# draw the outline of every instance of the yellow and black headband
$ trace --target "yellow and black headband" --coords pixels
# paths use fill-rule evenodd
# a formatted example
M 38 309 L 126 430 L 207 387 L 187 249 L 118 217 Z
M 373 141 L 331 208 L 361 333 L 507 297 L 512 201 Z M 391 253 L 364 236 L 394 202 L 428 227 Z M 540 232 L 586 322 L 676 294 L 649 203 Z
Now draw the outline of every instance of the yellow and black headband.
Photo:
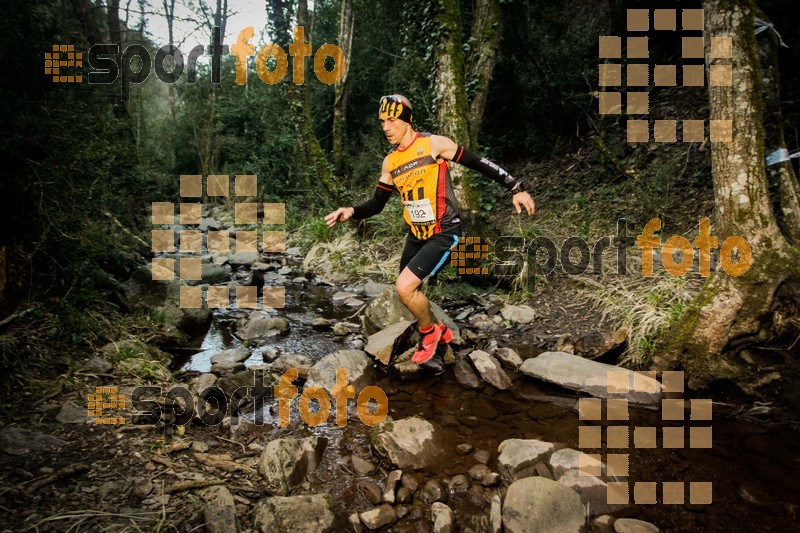
M 380 101 L 379 117 L 383 119 L 390 118 L 397 118 L 410 124 L 412 121 L 412 107 L 408 99 L 401 95 L 396 94 L 394 95 L 383 96 Z

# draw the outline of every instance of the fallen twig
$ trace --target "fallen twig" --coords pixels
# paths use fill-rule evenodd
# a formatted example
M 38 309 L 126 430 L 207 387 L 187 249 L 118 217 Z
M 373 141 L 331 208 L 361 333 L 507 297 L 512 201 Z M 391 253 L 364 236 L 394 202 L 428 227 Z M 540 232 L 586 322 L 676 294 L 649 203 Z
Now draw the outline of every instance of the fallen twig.
M 62 478 L 66 477 L 89 470 L 89 466 L 85 464 L 80 463 L 68 466 L 58 472 L 37 481 L 33 483 L 24 491 L 29 494 L 34 492 L 41 488 L 54 482 Z

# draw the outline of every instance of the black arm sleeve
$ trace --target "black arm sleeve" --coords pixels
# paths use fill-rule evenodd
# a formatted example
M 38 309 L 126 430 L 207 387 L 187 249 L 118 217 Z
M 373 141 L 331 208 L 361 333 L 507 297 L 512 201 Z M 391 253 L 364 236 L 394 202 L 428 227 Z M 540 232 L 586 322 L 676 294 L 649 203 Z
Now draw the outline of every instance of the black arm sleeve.
M 352 219 L 365 219 L 381 212 L 390 198 L 394 188 L 383 182 L 378 182 L 375 191 L 374 196 L 365 202 L 353 207 L 354 211 Z
M 483 174 L 496 182 L 509 191 L 515 187 L 519 182 L 505 170 L 494 163 L 469 151 L 463 146 L 459 146 L 456 151 L 456 155 L 453 159 L 453 161 Z

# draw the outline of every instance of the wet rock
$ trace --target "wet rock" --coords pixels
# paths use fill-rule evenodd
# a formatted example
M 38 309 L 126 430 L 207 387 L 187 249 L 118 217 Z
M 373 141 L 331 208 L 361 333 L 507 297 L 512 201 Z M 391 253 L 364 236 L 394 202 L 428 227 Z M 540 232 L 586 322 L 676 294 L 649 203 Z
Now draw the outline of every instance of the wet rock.
M 374 505 L 379 505 L 382 501 L 382 492 L 378 484 L 371 480 L 363 480 L 358 483 L 357 487 L 360 494 L 370 503 Z
M 468 355 L 480 375 L 485 381 L 501 390 L 505 390 L 512 387 L 512 383 L 508 375 L 504 372 L 495 358 L 486 352 L 480 350 L 476 350 Z
M 419 482 L 417 478 L 414 474 L 409 474 L 407 473 L 402 476 L 401 481 L 402 486 L 408 489 L 412 494 L 416 492 L 419 486 Z
M 397 490 L 396 499 L 397 502 L 402 504 L 405 503 L 411 503 L 413 499 L 413 495 L 412 491 L 408 488 L 403 486 Z
M 392 524 L 397 521 L 397 516 L 394 509 L 389 504 L 384 504 L 370 510 L 360 513 L 359 516 L 363 524 L 370 529 L 377 529 Z
M 450 492 L 456 494 L 467 492 L 470 488 L 471 484 L 467 475 L 459 474 L 454 476 L 447 480 L 447 485 Z
M 359 350 L 340 350 L 324 357 L 320 360 L 309 370 L 306 388 L 313 386 L 319 386 L 328 391 L 333 390 L 337 382 L 337 370 L 341 368 L 346 370 L 347 385 L 351 385 L 358 391 L 371 384 L 372 378 L 370 371 L 370 360 L 366 352 Z
M 650 404 L 660 404 L 661 394 L 661 385 L 657 380 L 641 375 L 636 376 L 637 386 L 638 391 L 633 391 L 634 372 L 612 365 L 608 365 L 563 352 L 545 352 L 534 358 L 527 359 L 520 368 L 521 372 L 529 376 L 573 390 L 579 391 L 599 398 L 618 397 L 627 398 L 631 403 Z M 607 375 L 610 372 L 627 374 L 630 390 L 626 392 L 614 392 L 612 387 L 607 387 Z
M 388 365 L 391 359 L 392 353 L 395 351 L 400 340 L 408 336 L 409 330 L 412 326 L 413 322 L 406 320 L 401 320 L 368 337 L 365 351 L 384 365 Z
M 431 505 L 431 512 L 433 523 L 433 533 L 454 533 L 454 516 L 452 510 L 445 504 L 440 502 L 436 502 Z
M 221 264 L 212 263 L 202 263 L 201 270 L 201 280 L 187 282 L 189 284 L 209 284 L 211 285 L 227 283 L 231 277 L 231 273 Z M 228 262 L 230 262 L 230 258 L 228 258 Z
M 601 332 L 601 331 L 594 330 L 584 334 L 575 341 L 574 346 L 574 354 L 589 359 L 595 359 L 618 347 L 627 340 L 627 332 L 623 330 Z
M 467 358 L 463 357 L 457 357 L 453 369 L 455 377 L 458 383 L 463 387 L 470 390 L 479 390 L 485 387 L 485 383 L 476 372 Z
M 516 370 L 522 365 L 523 361 L 516 351 L 511 348 L 505 347 L 507 348 L 500 348 L 495 351 L 493 355 L 503 366 Z
M 571 489 L 554 481 L 538 477 L 530 477 L 516 481 L 509 486 L 502 509 L 503 525 L 507 533 L 525 533 L 533 531 L 541 533 L 581 533 L 584 523 L 584 507 L 577 493 Z
M 257 252 L 237 252 L 229 255 L 228 258 L 228 262 L 232 267 L 243 266 L 249 266 L 260 259 L 260 254 Z
M 534 320 L 535 316 L 534 309 L 526 305 L 506 305 L 499 311 L 504 319 L 509 321 L 509 322 L 521 324 L 529 324 Z
M 364 529 L 363 525 L 359 517 L 358 513 L 351 513 L 348 518 L 348 526 L 347 531 L 351 533 L 362 533 Z
M 589 533 L 614 533 L 614 529 L 613 525 L 616 518 L 610 515 L 603 515 L 594 518 L 591 523 Z
M 330 329 L 333 321 L 326 319 L 322 317 L 317 317 L 313 319 L 311 324 L 313 329 L 318 330 L 325 330 Z
M 338 322 L 332 326 L 332 330 L 333 334 L 337 336 L 342 336 L 359 331 L 361 327 L 359 324 L 347 322 Z
M 335 516 L 332 510 L 332 500 L 329 496 L 318 494 L 286 497 L 278 496 L 272 496 L 259 502 L 254 509 L 254 526 L 256 531 L 260 533 L 272 533 L 276 531 L 288 531 L 329 533 L 335 531 Z
M 400 301 L 394 287 L 389 287 L 366 307 L 364 314 L 364 324 L 368 334 L 373 334 L 401 320 L 415 321 L 414 317 Z M 453 332 L 457 345 L 460 341 L 459 329 L 449 316 L 435 303 L 430 302 L 431 309 L 435 317 L 446 324 Z
M 424 486 L 422 490 L 421 498 L 424 503 L 429 505 L 435 502 L 444 502 L 447 498 L 446 492 L 442 484 L 437 480 L 429 480 Z
M 564 448 L 553 453 L 548 460 L 548 464 L 552 470 L 555 479 L 560 478 L 567 470 L 577 470 L 581 467 L 590 469 L 585 472 L 590 473 L 595 467 L 600 474 L 602 467 L 602 463 L 596 459 L 589 455 L 569 448 Z
M 539 462 L 534 467 L 535 475 L 549 479 L 554 480 L 557 478 L 553 473 L 550 467 L 546 464 Z
M 490 533 L 501 533 L 502 529 L 502 504 L 500 494 L 496 494 L 492 496 L 490 511 Z
M 205 528 L 208 533 L 226 533 L 240 530 L 240 526 L 237 519 L 235 505 L 233 497 L 229 490 L 223 486 L 219 485 L 210 487 L 203 491 Z
M 395 491 L 397 484 L 400 480 L 402 475 L 402 470 L 392 470 L 387 477 L 383 494 L 383 501 L 389 504 L 393 504 L 395 501 Z
M 321 460 L 327 441 L 324 437 L 308 437 L 303 439 L 286 438 L 273 440 L 267 443 L 258 463 L 258 471 L 265 478 L 267 487 L 272 494 L 287 495 L 304 481 L 307 474 L 315 471 Z
M 87 409 L 81 407 L 71 402 L 67 402 L 62 405 L 60 410 L 55 419 L 62 424 L 85 424 L 88 420 L 88 416 Z
M 262 311 L 255 311 L 249 315 L 248 319 L 240 321 L 237 334 L 242 340 L 249 341 L 262 338 L 274 336 L 287 332 L 289 329 L 289 321 L 282 317 L 272 317 Z
M 460 455 L 464 455 L 468 454 L 473 450 L 473 446 L 471 444 L 467 443 L 461 443 L 463 444 L 459 444 L 456 448 L 456 452 Z
M 478 481 L 482 481 L 485 475 L 487 475 L 492 472 L 487 465 L 483 464 L 477 464 L 470 468 L 468 473 L 470 477 Z
M 569 470 L 559 477 L 558 482 L 575 490 L 579 495 L 582 501 L 590 511 L 591 516 L 613 513 L 629 507 L 629 505 L 615 504 L 608 504 L 607 490 L 607 484 L 599 478 L 587 474 L 578 470 Z
M 502 442 L 498 447 L 499 456 L 498 461 L 500 472 L 506 480 L 513 481 L 517 473 L 526 468 L 532 467 L 554 448 L 553 444 L 534 439 L 509 439 Z
M 467 416 L 462 419 L 462 424 L 470 428 L 477 428 L 480 424 L 480 420 L 475 416 Z
M 621 518 L 614 521 L 614 529 L 615 533 L 658 533 L 660 529 L 651 523 L 640 520 L 628 518 Z
M 499 414 L 493 405 L 484 398 L 479 398 L 473 402 L 472 406 L 472 410 L 475 415 L 483 419 L 494 420 Z
M 433 425 L 429 422 L 418 417 L 412 417 L 382 424 L 372 431 L 371 440 L 376 452 L 398 468 L 412 470 L 424 469 L 438 463 L 443 449 L 443 442 Z
M 211 372 L 219 374 L 227 372 L 231 372 L 244 369 L 243 363 L 250 355 L 249 349 L 245 347 L 238 347 L 236 348 L 224 350 L 210 357 L 210 361 L 212 364 Z
M 392 286 L 380 283 L 369 280 L 364 286 L 364 293 L 367 298 L 374 298 L 379 296 L 392 287 Z
M 354 472 L 358 476 L 364 476 L 372 474 L 376 470 L 376 466 L 371 462 L 356 455 L 351 456 L 351 460 Z
M 83 372 L 94 374 L 101 374 L 108 373 L 114 366 L 104 358 L 99 356 L 95 356 L 88 361 L 81 369 L 82 373 Z
M 478 462 L 485 465 L 488 464 L 491 458 L 491 453 L 486 450 L 476 450 L 472 457 Z
M 213 386 L 216 382 L 218 378 L 215 374 L 211 373 L 204 373 L 189 380 L 188 385 L 190 391 L 196 394 L 199 394 L 208 388 Z
M 344 305 L 349 298 L 354 297 L 354 294 L 350 292 L 338 291 L 332 296 L 331 300 L 334 305 Z
M 410 513 L 410 509 L 409 506 L 405 505 L 397 505 L 394 509 L 398 520 L 401 520 Z
M 298 373 L 298 378 L 303 379 L 307 379 L 310 369 L 313 365 L 312 360 L 307 356 L 300 354 L 283 354 L 272 363 L 272 369 L 281 374 L 290 369 L 297 369 Z
M 493 472 L 490 473 L 485 475 L 484 476 L 481 481 L 481 484 L 485 486 L 492 486 L 496 485 L 500 482 L 501 478 L 500 474 Z

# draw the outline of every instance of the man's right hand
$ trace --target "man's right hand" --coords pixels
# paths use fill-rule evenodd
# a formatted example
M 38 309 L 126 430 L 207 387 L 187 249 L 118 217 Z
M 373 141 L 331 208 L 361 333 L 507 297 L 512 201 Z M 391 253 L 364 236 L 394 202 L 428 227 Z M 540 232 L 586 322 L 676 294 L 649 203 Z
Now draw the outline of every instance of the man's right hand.
M 353 216 L 354 212 L 354 207 L 342 207 L 324 217 L 325 221 L 328 227 L 332 227 L 338 222 L 343 222 L 349 220 Z

